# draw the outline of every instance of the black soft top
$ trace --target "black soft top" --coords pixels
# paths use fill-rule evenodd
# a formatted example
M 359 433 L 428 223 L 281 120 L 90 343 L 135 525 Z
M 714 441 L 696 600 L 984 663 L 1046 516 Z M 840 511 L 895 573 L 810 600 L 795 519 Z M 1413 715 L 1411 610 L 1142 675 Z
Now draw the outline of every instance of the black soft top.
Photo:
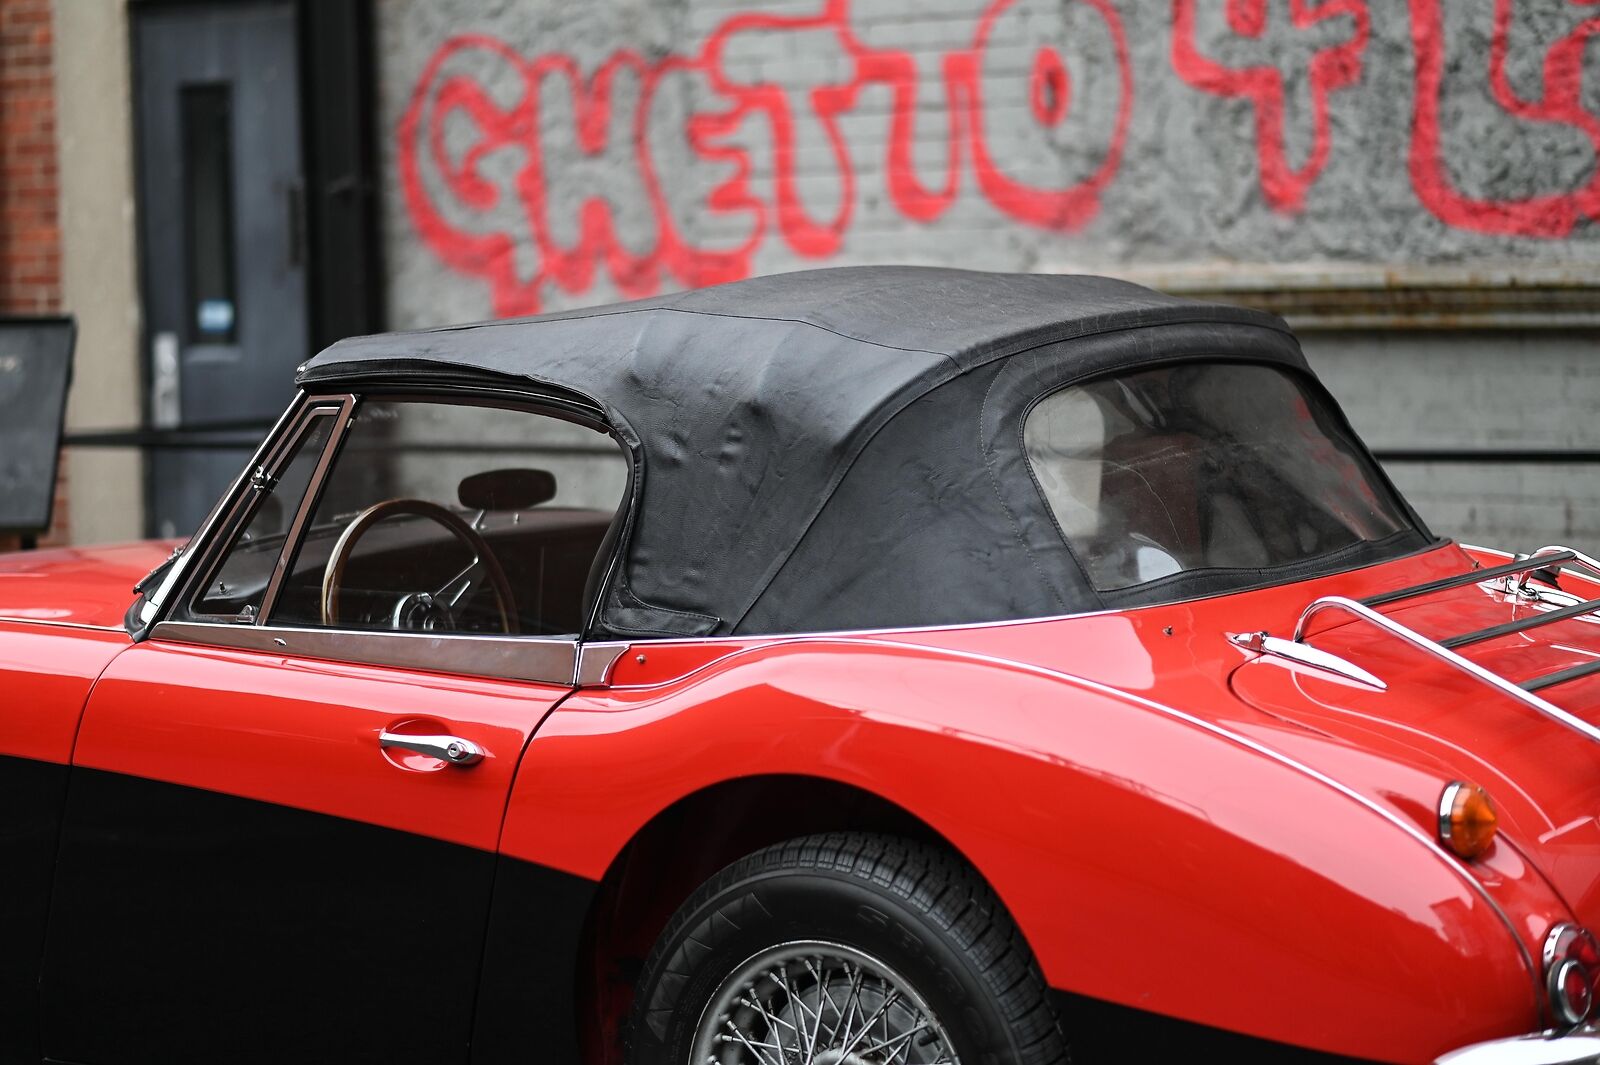
M 919 267 L 849 267 L 776 275 L 644 300 L 522 319 L 341 340 L 303 366 L 297 382 L 308 388 L 447 372 L 505 385 L 508 377 L 585 397 L 604 412 L 634 461 L 633 496 L 619 537 L 621 561 L 607 587 L 596 624 L 601 635 L 638 636 L 811 631 L 956 623 L 1072 613 L 1106 606 L 1070 556 L 1029 476 L 1021 446 L 1021 418 L 1038 396 L 1089 376 L 1181 359 L 1222 358 L 1274 363 L 1310 375 L 1298 345 L 1282 320 L 1260 312 L 1190 301 L 1103 277 L 1001 274 Z

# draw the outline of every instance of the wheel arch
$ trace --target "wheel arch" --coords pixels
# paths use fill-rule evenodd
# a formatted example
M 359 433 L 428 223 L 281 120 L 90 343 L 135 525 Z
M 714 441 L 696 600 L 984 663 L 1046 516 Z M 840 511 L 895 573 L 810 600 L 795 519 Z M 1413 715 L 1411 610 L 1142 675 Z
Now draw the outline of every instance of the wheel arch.
M 971 863 L 947 837 L 914 813 L 866 788 L 825 777 L 788 773 L 766 773 L 728 779 L 700 788 L 664 808 L 637 830 L 605 872 L 584 921 L 574 995 L 583 1036 L 583 1060 L 598 1065 L 616 1065 L 622 1061 L 620 1035 L 640 966 L 670 917 L 697 887 L 737 859 L 775 843 L 828 831 L 869 831 L 932 843 Z

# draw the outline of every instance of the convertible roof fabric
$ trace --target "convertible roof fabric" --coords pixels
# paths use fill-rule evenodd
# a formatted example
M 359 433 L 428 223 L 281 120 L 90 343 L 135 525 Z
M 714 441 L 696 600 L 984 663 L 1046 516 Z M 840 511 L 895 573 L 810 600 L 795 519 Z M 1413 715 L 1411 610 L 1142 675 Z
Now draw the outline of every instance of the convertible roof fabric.
M 603 410 L 634 461 L 633 496 L 619 537 L 621 562 L 606 588 L 595 631 L 622 637 L 804 631 L 939 624 L 1057 615 L 1105 606 L 1066 550 L 1027 471 L 1019 430 L 1027 407 L 1042 394 L 1089 375 L 1186 358 L 1255 359 L 1310 373 L 1285 323 L 1265 313 L 1174 298 L 1130 283 L 1090 276 L 999 274 L 919 267 L 850 267 L 774 275 L 644 300 L 522 319 L 341 340 L 302 366 L 298 383 L 310 389 L 377 376 L 407 378 L 446 371 L 504 385 L 508 377 L 582 395 Z

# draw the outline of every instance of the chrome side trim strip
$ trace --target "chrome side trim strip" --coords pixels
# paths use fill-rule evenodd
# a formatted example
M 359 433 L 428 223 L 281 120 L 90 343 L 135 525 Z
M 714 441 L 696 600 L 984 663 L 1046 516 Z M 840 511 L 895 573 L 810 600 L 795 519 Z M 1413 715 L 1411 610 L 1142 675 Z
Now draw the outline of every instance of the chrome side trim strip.
M 188 622 L 161 622 L 152 630 L 151 638 L 195 645 L 231 648 L 338 661 L 568 686 L 574 683 L 577 665 L 577 644 L 571 639 L 426 633 L 287 628 Z
M 1139 613 L 1146 614 L 1247 593 L 1229 591 L 1207 594 L 1168 602 L 1145 604 L 1129 607 L 1109 607 L 1072 613 L 1010 618 L 976 622 L 950 622 L 931 624 L 792 632 L 749 632 L 710 636 L 652 636 L 638 641 L 652 646 L 701 644 L 723 642 L 741 644 L 760 640 L 763 644 L 800 640 L 839 639 L 846 640 L 858 637 L 891 636 L 902 634 L 980 631 Z M 1454 541 L 1442 541 L 1406 555 L 1309 579 L 1318 580 L 1368 570 L 1435 551 L 1450 545 Z
M 81 631 L 112 632 L 127 635 L 127 630 L 121 626 L 107 626 L 5 615 L 0 615 L 0 623 L 61 628 Z
M 595 642 L 582 644 L 579 651 L 576 682 L 578 687 L 602 687 L 609 686 L 612 668 L 632 644 L 625 642 Z
M 1415 648 L 1434 657 L 1543 715 L 1596 742 L 1600 742 L 1600 729 L 1476 663 L 1382 614 L 1354 600 L 1339 596 L 1327 596 L 1315 600 L 1305 608 L 1295 626 L 1293 638 L 1296 643 L 1304 643 L 1308 624 L 1315 616 L 1326 611 L 1338 611 L 1350 614 L 1398 638 Z

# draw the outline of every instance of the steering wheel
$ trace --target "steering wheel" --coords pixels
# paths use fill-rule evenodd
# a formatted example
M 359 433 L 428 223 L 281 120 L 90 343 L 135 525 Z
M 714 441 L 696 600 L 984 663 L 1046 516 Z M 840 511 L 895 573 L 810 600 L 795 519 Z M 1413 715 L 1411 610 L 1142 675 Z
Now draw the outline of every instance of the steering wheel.
M 481 535 L 458 515 L 440 505 L 420 499 L 396 498 L 377 503 L 360 512 L 342 532 L 327 562 L 323 576 L 321 598 L 322 624 L 330 627 L 338 624 L 340 595 L 348 563 L 360 538 L 381 520 L 400 515 L 422 516 L 442 526 L 474 555 L 466 567 L 437 590 L 409 592 L 402 596 L 391 613 L 392 629 L 453 630 L 457 628 L 453 612 L 486 579 L 496 601 L 502 634 L 517 633 L 517 613 L 511 587 L 499 562 Z

